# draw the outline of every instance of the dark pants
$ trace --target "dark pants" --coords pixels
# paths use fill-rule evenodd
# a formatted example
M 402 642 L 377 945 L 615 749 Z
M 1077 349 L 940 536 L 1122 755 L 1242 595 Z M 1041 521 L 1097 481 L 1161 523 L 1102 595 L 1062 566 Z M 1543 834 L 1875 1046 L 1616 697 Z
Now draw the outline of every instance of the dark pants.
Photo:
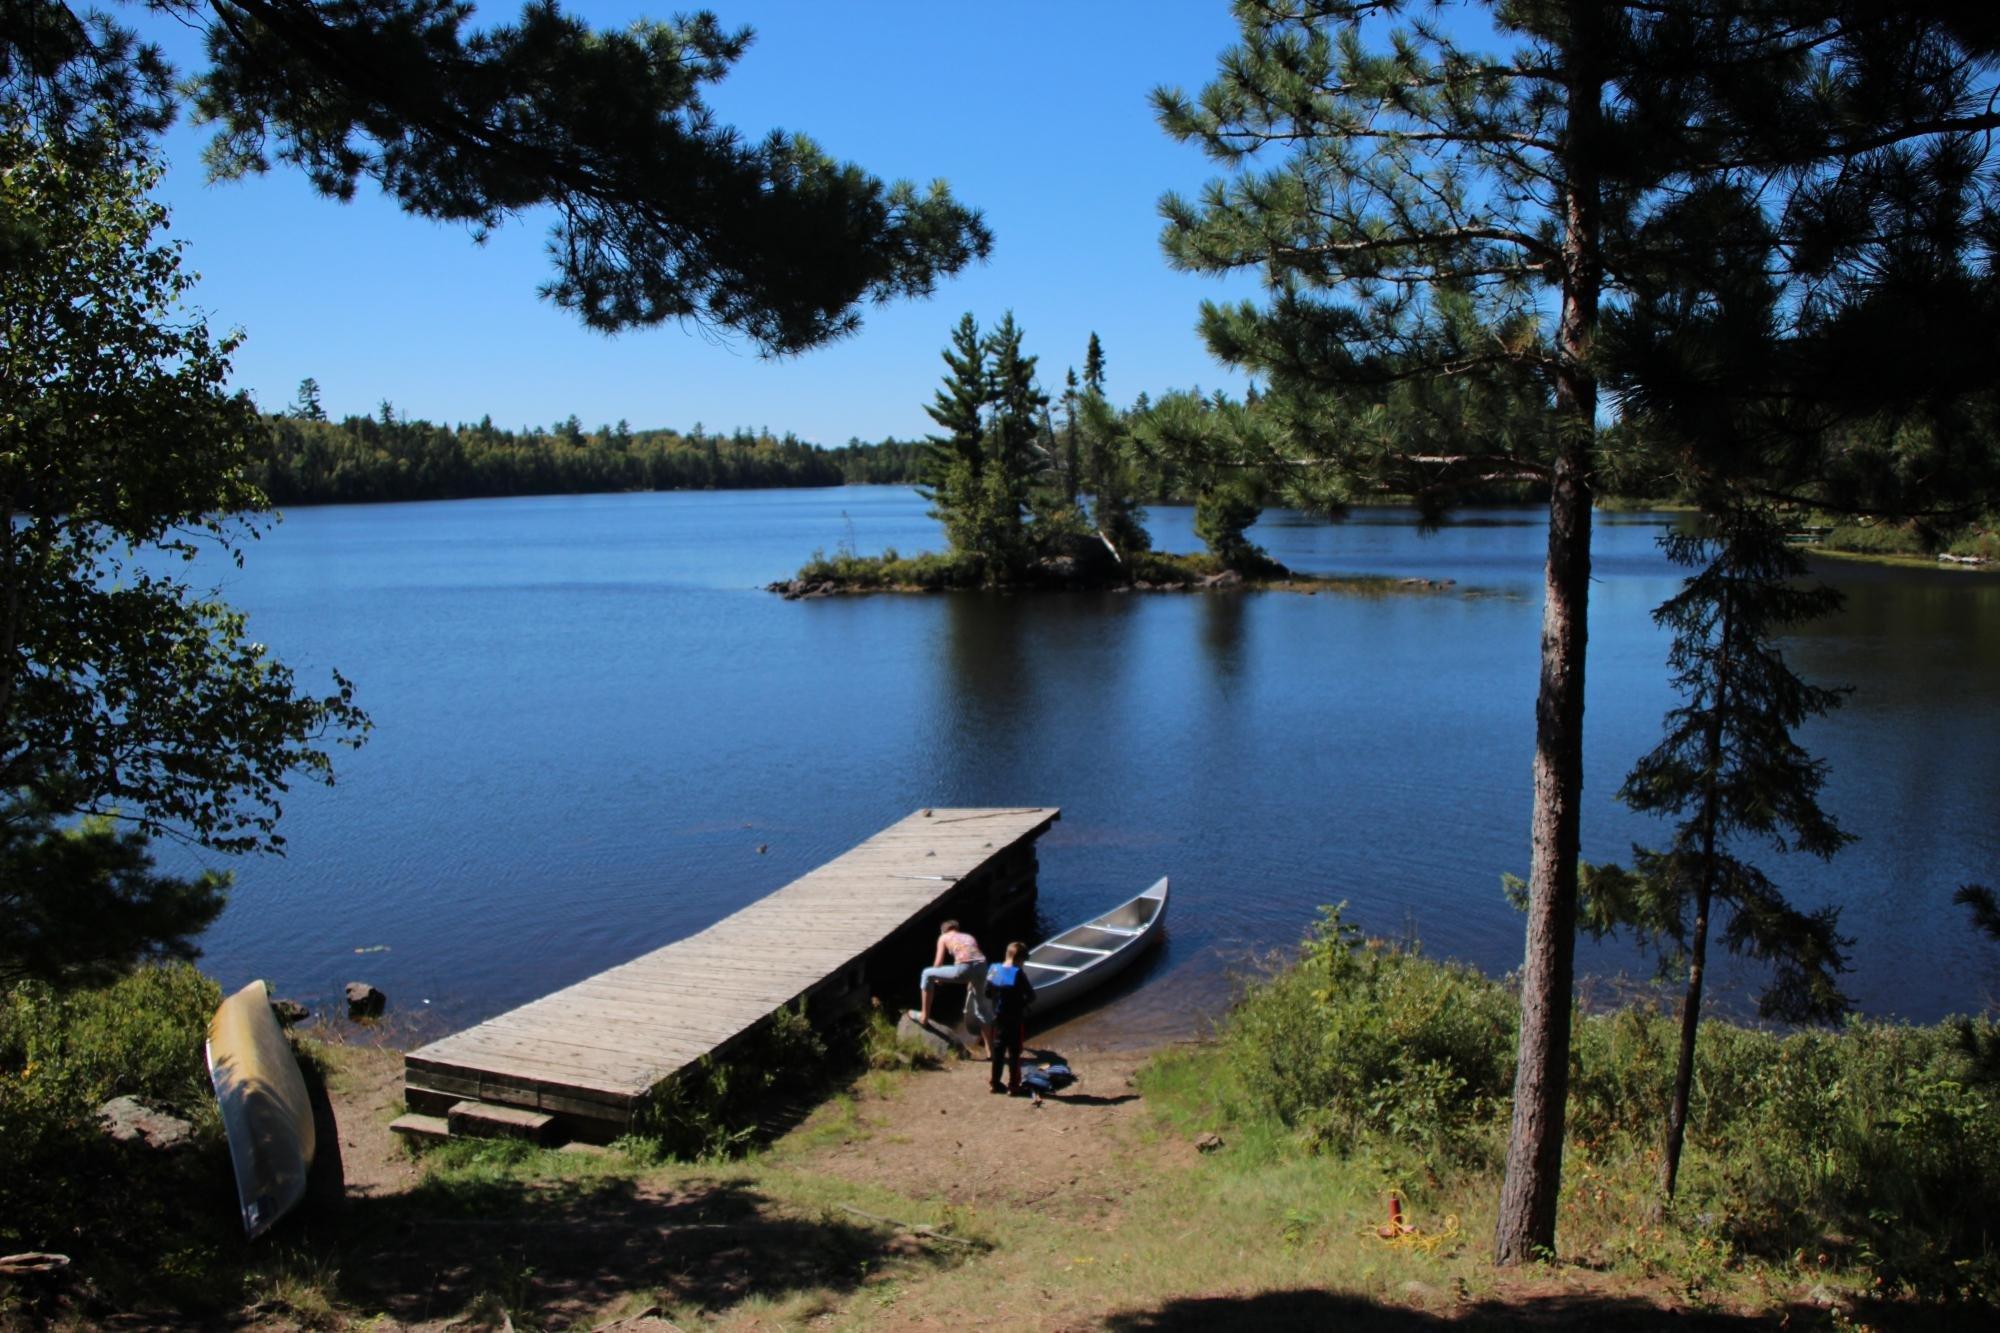
M 1000 1086 L 1003 1060 L 1008 1062 L 1010 1076 L 1006 1085 L 1010 1092 L 1018 1091 L 1021 1085 L 1021 1061 L 1025 1039 L 1025 1023 L 1020 1020 L 1001 1020 L 996 1023 L 994 1039 L 991 1044 L 991 1084 Z

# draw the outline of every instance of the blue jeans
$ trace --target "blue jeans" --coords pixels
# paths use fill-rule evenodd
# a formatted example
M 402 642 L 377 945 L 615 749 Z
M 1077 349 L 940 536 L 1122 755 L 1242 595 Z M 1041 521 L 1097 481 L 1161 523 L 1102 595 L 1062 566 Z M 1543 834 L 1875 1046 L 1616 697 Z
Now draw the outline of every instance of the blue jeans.
M 973 963 L 954 963 L 939 967 L 925 968 L 921 974 L 921 990 L 928 995 L 941 982 L 957 983 L 962 982 L 968 986 L 967 1016 L 983 1023 L 986 1017 L 984 1002 L 984 983 L 988 962 L 981 961 Z

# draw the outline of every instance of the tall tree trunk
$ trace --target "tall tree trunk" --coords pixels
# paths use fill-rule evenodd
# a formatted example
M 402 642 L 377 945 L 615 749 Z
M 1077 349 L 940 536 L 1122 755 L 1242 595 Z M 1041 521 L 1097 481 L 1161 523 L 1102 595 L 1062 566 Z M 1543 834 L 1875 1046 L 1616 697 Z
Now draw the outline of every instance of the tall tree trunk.
M 1566 449 L 1556 468 L 1552 498 L 1537 718 L 1530 890 L 1517 1069 L 1508 1155 L 1495 1240 L 1495 1262 L 1504 1266 L 1534 1261 L 1553 1250 L 1564 1133 L 1573 984 L 1582 775 L 1582 736 L 1591 507 L 1590 489 L 1582 472 L 1586 462 Z
M 1699 889 L 1690 950 L 1689 976 L 1683 1002 L 1678 1060 L 1659 1181 L 1662 1197 L 1669 1202 L 1674 1197 L 1690 1100 L 1699 1016 L 1704 983 L 1706 938 L 1712 897 L 1712 873 L 1705 868 Z
M 1689 974 L 1682 1007 L 1679 1049 L 1659 1181 L 1662 1199 L 1670 1202 L 1674 1196 L 1690 1101 L 1699 1020 L 1705 976 L 1705 953 L 1716 874 L 1715 856 L 1720 815 L 1720 788 L 1725 720 L 1730 703 L 1730 670 L 1733 660 L 1735 617 L 1726 593 L 1721 605 L 1716 688 L 1706 742 L 1707 783 L 1701 817 L 1702 849 L 1689 960 Z
M 1557 336 L 1556 413 L 1561 439 L 1552 485 L 1537 712 L 1528 914 L 1517 1065 L 1509 1145 L 1495 1238 L 1495 1263 L 1506 1267 L 1553 1254 L 1564 1142 L 1577 910 L 1585 666 L 1597 384 L 1590 362 L 1600 290 L 1599 209 L 1594 157 L 1602 120 L 1594 36 L 1600 16 L 1588 0 L 1570 5 L 1571 42 L 1566 135 L 1562 298 Z

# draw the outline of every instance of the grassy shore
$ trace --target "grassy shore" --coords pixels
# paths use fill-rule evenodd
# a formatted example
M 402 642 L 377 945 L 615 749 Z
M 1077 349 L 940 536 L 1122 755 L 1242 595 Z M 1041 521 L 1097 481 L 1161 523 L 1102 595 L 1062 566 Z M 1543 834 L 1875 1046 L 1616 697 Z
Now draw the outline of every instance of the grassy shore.
M 645 1138 L 590 1153 L 461 1141 L 415 1156 L 387 1131 L 401 1086 L 395 1051 L 306 1043 L 336 1105 L 345 1202 L 312 1207 L 255 1247 L 239 1241 L 220 1138 L 169 1058 L 146 1075 L 155 1097 L 197 1112 L 197 1148 L 162 1162 L 57 1147 L 81 1117 L 54 1109 L 120 1080 L 86 1049 L 174 1053 L 176 1025 L 198 1044 L 198 1005 L 185 1004 L 138 1039 L 119 1022 L 20 1061 L 37 1003 L 16 991 L 0 1033 L 9 1196 L 0 1249 L 55 1248 L 76 1261 L 62 1285 L 0 1287 L 0 1320 L 13 1327 L 228 1323 L 244 1328 L 914 1329 L 966 1322 L 1031 1329 L 1819 1328 L 1991 1327 L 2000 1142 L 1994 1114 L 1995 1028 L 1987 1022 L 1784 1035 L 1708 1024 L 1681 1199 L 1662 1212 L 1652 1194 L 1658 1111 L 1670 1064 L 1669 1021 L 1640 1006 L 1579 1020 L 1558 1252 L 1545 1264 L 1502 1273 L 1487 1262 L 1510 1075 L 1513 999 L 1499 982 L 1356 937 L 1331 917 L 1294 962 L 1252 987 L 1212 1040 L 1135 1053 L 1062 1050 L 1084 1078 L 1046 1106 L 986 1094 L 983 1066 L 926 1067 L 877 1025 L 817 1087 L 765 1108 L 762 1130 L 705 1159 L 674 1160 Z M 30 1124 L 58 1126 L 36 1151 L 15 1135 Z M 84 1002 L 71 1020 L 131 1011 Z M 1407 1228 L 1384 1235 L 1392 1196 Z M 151 996 L 195 985 L 179 971 Z
M 1826 529 L 1823 539 L 1812 547 L 1814 552 L 1893 563 L 1934 567 L 1947 555 L 1957 562 L 1977 562 L 1963 567 L 1989 570 L 2000 569 L 2000 519 L 1993 516 L 1948 532 L 1931 532 L 1906 524 L 1866 523 L 1834 516 L 1816 516 L 1810 521 Z

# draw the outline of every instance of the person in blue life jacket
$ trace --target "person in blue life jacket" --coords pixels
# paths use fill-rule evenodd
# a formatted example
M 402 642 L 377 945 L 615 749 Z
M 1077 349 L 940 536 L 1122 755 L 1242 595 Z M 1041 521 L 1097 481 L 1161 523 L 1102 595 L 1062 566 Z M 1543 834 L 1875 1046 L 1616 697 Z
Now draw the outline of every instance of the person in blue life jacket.
M 989 968 L 986 975 L 986 999 L 994 1018 L 988 1039 L 991 1062 L 990 1090 L 995 1093 L 1018 1094 L 1022 1089 L 1021 1058 L 1025 1041 L 1025 1017 L 1034 999 L 1034 989 L 1022 964 L 1028 952 L 1026 944 L 1017 940 L 1007 946 L 1004 963 Z M 1003 1059 L 1009 1064 L 1009 1080 L 1003 1085 L 1001 1075 Z

